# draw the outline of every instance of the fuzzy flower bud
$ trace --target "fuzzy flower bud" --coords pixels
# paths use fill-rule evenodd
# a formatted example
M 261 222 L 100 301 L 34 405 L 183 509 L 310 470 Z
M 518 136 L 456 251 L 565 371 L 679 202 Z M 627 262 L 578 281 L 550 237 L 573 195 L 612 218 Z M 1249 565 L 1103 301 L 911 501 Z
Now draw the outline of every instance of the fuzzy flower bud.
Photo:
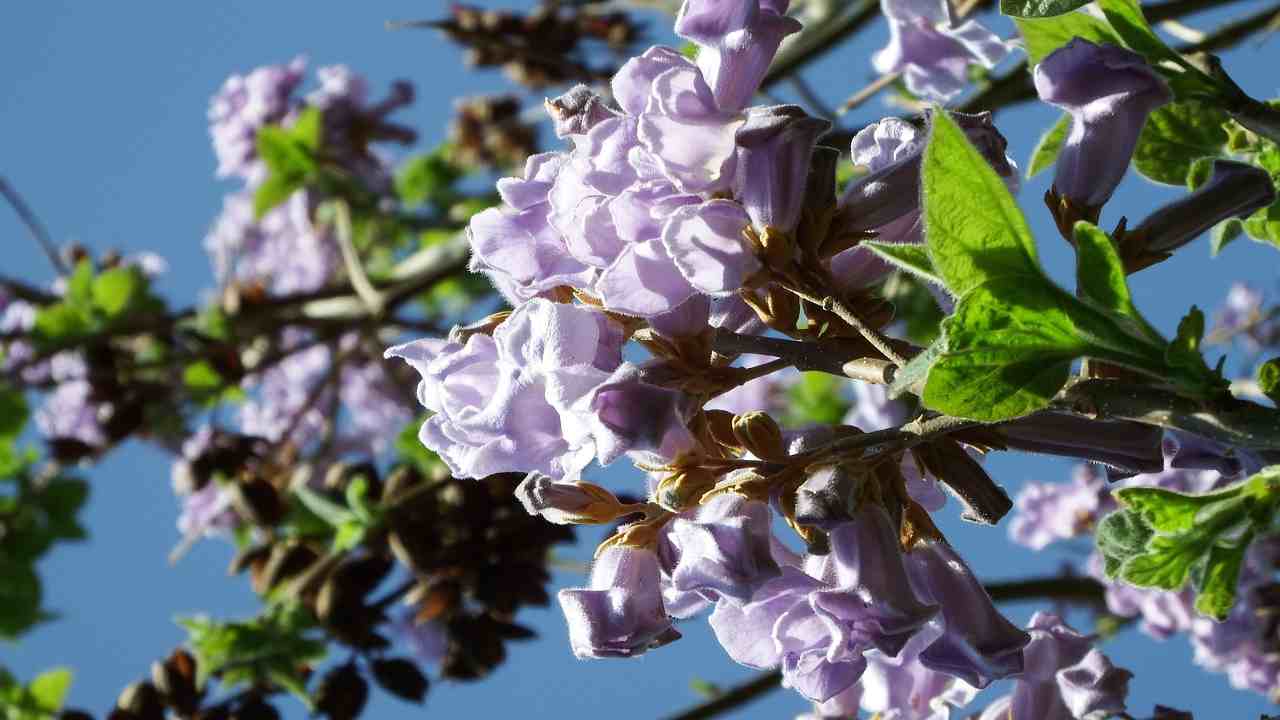
M 597 485 L 581 482 L 558 482 L 540 473 L 532 472 L 515 489 L 515 496 L 530 515 L 540 515 L 549 522 L 560 524 L 602 524 L 619 517 L 624 511 L 622 504 L 607 490 Z
M 1145 249 L 1150 252 L 1169 253 L 1186 244 L 1221 221 L 1234 217 L 1245 217 L 1257 210 L 1272 204 L 1276 198 L 1276 191 L 1270 176 L 1266 171 L 1250 164 L 1220 159 L 1214 161 L 1210 179 L 1193 192 L 1156 211 L 1133 230 L 1133 234 L 1143 238 Z

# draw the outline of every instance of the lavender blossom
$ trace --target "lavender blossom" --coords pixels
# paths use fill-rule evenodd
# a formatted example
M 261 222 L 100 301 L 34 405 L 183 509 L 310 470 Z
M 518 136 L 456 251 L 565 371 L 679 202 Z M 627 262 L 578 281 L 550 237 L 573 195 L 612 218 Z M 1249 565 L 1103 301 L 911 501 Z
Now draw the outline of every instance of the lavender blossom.
M 592 569 L 589 587 L 560 590 L 558 597 L 568 625 L 571 646 L 575 655 L 582 658 L 632 657 L 680 638 L 664 608 L 660 590 L 658 557 L 650 550 L 625 546 L 610 546 L 597 557 Z
M 496 186 L 504 204 L 499 208 L 490 208 L 473 217 L 467 229 L 467 235 L 472 251 L 471 270 L 489 275 L 515 305 L 559 286 L 586 287 L 592 274 L 587 266 L 570 255 L 564 240 L 547 220 L 552 208 L 547 198 L 559 172 L 569 157 L 562 153 L 546 153 L 528 157 L 523 177 L 502 178 Z
M 763 584 L 748 603 L 740 607 L 721 602 L 709 620 L 718 640 L 735 661 L 751 667 L 763 668 L 781 665 L 784 684 L 816 702 L 826 702 L 855 684 L 867 666 L 863 653 L 874 648 L 895 656 L 915 633 L 936 613 L 936 606 L 921 604 L 908 583 L 897 536 L 884 509 L 869 506 L 859 511 L 855 519 L 830 532 L 831 554 L 821 567 L 815 565 L 809 572 L 785 565 L 779 577 Z
M 1011 697 L 998 702 L 983 713 L 982 718 L 997 718 L 1008 712 L 1008 717 L 1052 720 L 1097 719 L 1124 711 L 1131 672 L 1113 666 L 1101 652 L 1092 648 L 1090 640 L 1073 630 L 1058 617 L 1049 613 L 1037 612 L 1027 627 L 1032 638 L 1025 651 L 1025 670 L 1018 679 Z
M 968 69 L 975 65 L 991 69 L 1008 55 L 1012 46 L 975 21 L 970 20 L 956 26 L 946 0 L 881 0 L 882 11 L 889 20 L 890 43 L 872 57 L 874 69 L 881 74 L 901 72 L 908 88 L 915 95 L 938 102 L 946 102 L 961 92 L 968 84 Z
M 1039 551 L 1053 542 L 1078 537 L 1091 531 L 1103 513 L 1116 507 L 1107 490 L 1106 479 L 1091 466 L 1082 464 L 1075 466 L 1070 484 L 1027 482 L 1021 489 L 1015 501 L 1015 511 L 1009 525 L 1009 536 L 1014 542 Z
M 278 122 L 289 112 L 291 95 L 301 83 L 307 62 L 300 56 L 286 65 L 273 65 L 260 67 L 245 75 L 231 75 L 211 101 L 208 113 L 210 132 L 218 162 L 218 177 L 237 176 L 256 183 L 265 177 L 265 167 L 257 156 L 256 143 L 257 131 L 265 125 Z
M 771 514 L 767 505 L 733 493 L 724 493 L 701 506 L 678 516 L 665 528 L 659 547 L 659 557 L 675 593 L 696 593 L 710 602 L 727 602 L 739 605 L 749 602 L 761 584 L 779 575 L 780 570 L 772 555 Z
M 589 87 L 579 84 L 554 99 L 545 100 L 545 105 L 548 115 L 552 118 L 557 138 L 563 138 L 584 134 L 600 122 L 617 116 L 617 112 L 608 107 L 604 99 Z
M 422 663 L 432 666 L 439 665 L 445 658 L 448 648 L 449 641 L 447 629 L 442 622 L 434 620 L 419 622 L 415 619 L 415 611 L 406 611 L 397 615 L 390 624 L 392 630 L 398 640 L 406 645 L 414 656 Z
M 597 452 L 590 433 L 577 432 L 567 439 L 561 423 L 567 419 L 549 400 L 548 382 L 556 371 L 577 371 L 598 383 L 606 381 L 612 368 L 592 365 L 600 357 L 616 361 L 618 353 L 601 353 L 600 344 L 621 339 L 602 329 L 605 317 L 588 309 L 536 299 L 522 305 L 490 335 L 472 334 L 465 343 L 429 338 L 390 348 L 385 355 L 405 359 L 423 376 L 418 387 L 418 402 L 435 414 L 424 423 L 419 436 L 424 445 L 440 454 L 456 477 L 484 477 L 494 473 L 539 471 L 555 478 L 575 477 Z
M 696 60 L 713 92 L 718 106 L 724 110 L 741 110 L 750 103 L 783 39 L 802 28 L 799 22 L 784 15 L 789 1 L 765 0 L 684 0 L 676 19 L 675 34 L 697 44 L 700 49 Z
M 1058 194 L 1080 207 L 1097 208 L 1105 205 L 1127 170 L 1143 126 L 1149 113 L 1173 99 L 1168 86 L 1142 56 L 1130 50 L 1112 45 L 1097 45 L 1081 38 L 1075 38 L 1045 58 L 1034 70 L 1035 87 L 1041 99 L 1071 113 L 1071 128 L 1057 160 L 1054 188 Z
M 222 212 L 203 242 L 212 260 L 216 279 L 223 284 L 234 281 L 246 284 L 261 282 L 272 295 L 284 295 L 315 290 L 325 284 L 340 263 L 336 243 L 325 233 L 320 232 L 311 221 L 311 200 L 306 192 L 298 192 L 258 220 L 254 216 L 252 191 L 243 191 L 225 196 Z
M 978 689 L 955 676 L 929 668 L 920 659 L 921 653 L 937 641 L 941 634 L 940 628 L 929 626 L 919 631 L 895 657 L 876 650 L 866 654 L 868 666 L 859 683 L 861 708 L 884 720 L 949 720 L 952 716 L 952 709 L 967 706 L 978 693 Z
M 46 397 L 44 403 L 34 412 L 34 421 L 40 433 L 50 440 L 69 439 L 78 441 L 92 448 L 102 448 L 108 444 L 107 434 L 99 419 L 104 405 L 94 400 L 92 387 L 87 380 L 71 380 L 61 383 Z
M 798 222 L 806 194 L 808 171 L 817 140 L 830 126 L 830 122 L 809 116 L 798 106 L 783 105 L 748 109 L 744 126 L 737 132 L 738 151 L 733 193 L 745 209 L 756 229 L 771 227 L 786 231 L 792 231 Z
M 941 606 L 940 617 L 931 622 L 942 627 L 942 635 L 919 654 L 920 662 L 927 668 L 958 677 L 974 687 L 984 688 L 995 680 L 1018 674 L 1023 670 L 1023 650 L 1030 637 L 1010 623 L 994 606 L 988 594 L 960 557 L 946 543 L 928 540 L 917 545 L 907 556 L 907 567 L 913 586 L 919 595 Z

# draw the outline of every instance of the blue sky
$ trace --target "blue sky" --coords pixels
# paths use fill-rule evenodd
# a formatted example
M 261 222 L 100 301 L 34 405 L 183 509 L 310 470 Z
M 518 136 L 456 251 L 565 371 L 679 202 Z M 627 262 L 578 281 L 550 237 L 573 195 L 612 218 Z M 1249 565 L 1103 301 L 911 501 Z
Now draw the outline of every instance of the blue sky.
M 419 101 L 397 118 L 419 129 L 422 148 L 442 139 L 454 96 L 509 89 L 497 74 L 464 72 L 458 51 L 430 32 L 384 30 L 384 20 L 439 15 L 444 5 L 431 2 L 316 3 L 225 0 L 215 3 L 91 3 L 48 0 L 7 6 L 0 28 L 0 171 L 25 195 L 60 242 L 76 240 L 96 250 L 159 251 L 171 264 L 159 286 L 178 304 L 192 303 L 213 282 L 201 242 L 229 187 L 216 181 L 205 119 L 208 99 L 228 74 L 305 54 L 315 66 L 342 62 L 367 75 L 379 92 L 397 77 L 415 82 Z M 94 491 L 85 515 L 91 541 L 57 549 L 42 566 L 49 605 L 64 617 L 31 633 L 20 646 L 0 646 L 0 662 L 26 677 L 55 663 L 75 668 L 72 704 L 105 711 L 123 685 L 137 677 L 184 637 L 171 618 L 198 610 L 227 618 L 252 613 L 258 605 L 246 583 L 223 574 L 231 549 L 216 541 L 205 541 L 174 567 L 165 558 L 177 537 L 167 458 L 148 448 L 132 444 L 89 471 Z M 454 716 L 466 711 L 480 718 L 518 712 L 523 716 L 646 718 L 664 715 L 697 700 L 688 683 L 694 677 L 728 685 L 752 674 L 725 658 L 700 619 L 681 626 L 685 640 L 632 662 L 579 662 L 570 654 L 557 610 L 530 611 L 523 617 L 543 634 L 540 640 L 513 648 L 509 662 L 485 683 L 469 685 L 439 683 L 431 691 L 425 711 L 381 697 L 371 710 L 379 717 Z M 1166 332 L 1192 303 L 1215 308 L 1234 278 L 1275 293 L 1276 252 L 1243 240 L 1213 261 L 1203 241 L 1134 280 L 1135 302 Z M 1130 706 L 1139 715 L 1158 702 L 1224 717 L 1246 717 L 1271 707 L 1259 696 L 1231 691 L 1224 677 L 1205 675 L 1192 667 L 1190 646 L 1181 637 L 1161 644 L 1131 631 L 1106 647 L 1116 664 L 1137 670 Z M 1036 555 L 1005 542 L 1004 530 L 960 524 L 953 502 L 943 512 L 943 527 L 980 574 L 993 579 L 1054 571 L 1065 556 Z M 827 58 L 806 76 L 829 101 L 844 97 L 870 78 L 869 54 L 885 37 L 883 29 Z M 46 262 L 5 207 L 0 210 L 0 271 L 43 284 L 53 277 Z M 1042 260 L 1058 278 L 1070 276 L 1071 258 L 1039 203 L 1049 178 L 1029 182 L 1020 196 L 1041 241 Z M 1280 95 L 1268 66 L 1278 58 L 1275 45 L 1250 46 L 1227 57 L 1227 68 L 1258 98 Z M 1057 116 L 1052 108 L 1028 106 L 999 116 L 1013 155 L 1023 166 L 1037 137 Z M 1001 456 L 989 462 L 993 475 L 1013 491 L 1026 479 L 1067 480 L 1068 464 L 1051 460 Z M 1138 219 L 1178 190 L 1152 186 L 1131 175 L 1111 204 Z M 779 691 L 738 716 L 786 718 L 804 708 L 798 697 Z M 887 110 L 873 101 L 849 119 L 853 127 Z M 1020 623 L 1036 608 L 1029 605 L 1010 608 Z M 575 584 L 580 577 L 558 572 L 557 585 Z M 1112 209 L 1104 219 L 1109 226 L 1120 216 Z M 577 553 L 589 551 L 586 531 Z

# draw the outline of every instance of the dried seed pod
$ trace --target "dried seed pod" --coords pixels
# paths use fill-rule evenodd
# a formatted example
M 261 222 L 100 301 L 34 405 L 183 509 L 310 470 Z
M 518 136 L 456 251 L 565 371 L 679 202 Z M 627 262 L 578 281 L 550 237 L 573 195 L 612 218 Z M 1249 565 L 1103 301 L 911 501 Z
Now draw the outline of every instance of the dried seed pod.
M 164 704 L 160 694 L 152 683 L 144 681 L 139 681 L 126 686 L 117 699 L 116 707 L 121 710 L 140 720 L 164 720 Z
M 354 663 L 349 663 L 337 667 L 327 672 L 321 680 L 314 699 L 316 711 L 332 720 L 352 720 L 360 715 L 367 701 L 368 695 L 368 684 Z
M 253 477 L 236 482 L 231 488 L 231 500 L 233 506 L 239 514 L 253 524 L 260 527 L 272 527 L 284 519 L 285 507 L 276 489 L 265 480 L 259 477 Z
M 413 661 L 402 658 L 375 659 L 371 664 L 372 675 L 379 685 L 396 696 L 409 701 L 420 703 L 424 700 L 429 687 L 429 681 Z
M 262 572 L 261 581 L 266 590 L 274 588 L 283 582 L 301 574 L 320 558 L 315 550 L 300 542 L 276 543 Z

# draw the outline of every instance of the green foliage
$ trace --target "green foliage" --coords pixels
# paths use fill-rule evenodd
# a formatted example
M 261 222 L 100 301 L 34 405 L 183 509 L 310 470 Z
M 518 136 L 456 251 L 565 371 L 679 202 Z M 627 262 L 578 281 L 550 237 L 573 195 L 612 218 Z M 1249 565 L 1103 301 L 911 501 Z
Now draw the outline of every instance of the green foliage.
M 200 360 L 185 366 L 183 373 L 183 384 L 194 401 L 206 407 L 212 407 L 223 402 L 237 402 L 245 399 L 245 393 L 236 383 L 223 377 L 212 364 L 205 360 Z
M 841 392 L 843 381 L 835 376 L 818 372 L 802 372 L 798 381 L 788 389 L 784 423 L 793 426 L 839 424 L 849 411 L 851 404 Z
M 7 412 L 22 411 L 15 416 L 7 415 L 0 432 L 0 448 L 5 472 L 0 475 L 0 579 L 0 640 L 14 640 L 33 626 L 51 617 L 42 607 L 42 585 L 36 570 L 37 563 L 57 542 L 80 540 L 88 536 L 78 521 L 78 515 L 87 498 L 89 486 L 83 480 L 59 475 L 37 480 L 33 475 L 34 452 L 18 453 L 12 445 L 25 417 L 25 405 L 11 404 Z
M 1275 403 L 1280 406 L 1280 358 L 1273 358 L 1260 365 L 1257 371 L 1257 380 L 1262 393 Z
M 1250 540 L 1270 530 L 1280 497 L 1280 466 L 1273 466 L 1239 484 L 1208 494 L 1187 494 L 1161 488 L 1134 487 L 1117 490 L 1115 494 L 1122 507 L 1101 522 L 1096 536 L 1098 549 L 1103 554 L 1105 575 L 1142 587 L 1179 591 L 1189 580 L 1197 592 L 1196 608 L 1199 612 L 1220 621 L 1226 618 L 1234 604 L 1239 571 Z
M 69 669 L 60 667 L 43 672 L 24 686 L 5 670 L 0 667 L 0 720 L 55 720 L 63 706 L 72 681 L 72 674 Z
M 422 425 L 430 416 L 428 415 L 419 418 L 405 426 L 395 440 L 394 448 L 401 460 L 413 466 L 425 477 L 431 477 L 447 469 L 444 463 L 436 453 L 425 447 L 419 439 L 419 431 Z
M 860 245 L 869 249 L 877 255 L 891 264 L 923 280 L 939 285 L 945 285 L 933 266 L 927 249 L 923 246 L 914 244 L 865 241 Z
M 1028 60 L 1031 65 L 1037 64 L 1045 57 L 1066 44 L 1073 38 L 1079 37 L 1097 43 L 1122 44 L 1106 21 L 1084 12 L 1071 12 L 1050 18 L 1015 18 L 1015 22 L 1026 46 L 1028 54 Z
M 1073 11 L 1087 4 L 1088 0 L 1000 0 L 1000 10 L 1004 15 L 1021 18 L 1041 18 L 1059 16 Z
M 106 269 L 95 275 L 92 260 L 82 259 L 68 278 L 66 292 L 60 301 L 43 307 L 37 312 L 32 337 L 40 349 L 59 348 L 72 345 L 83 336 L 119 327 L 125 320 L 137 313 L 155 313 L 163 310 L 164 302 L 152 293 L 149 280 L 139 268 L 132 266 L 122 266 Z
M 938 338 L 941 329 L 940 324 L 944 316 L 936 299 L 924 280 L 907 272 L 897 272 L 890 276 L 881 289 L 885 299 L 893 303 L 895 319 L 904 324 L 906 338 L 917 345 L 928 346 Z
M 1134 167 L 1145 177 L 1156 182 L 1181 186 L 1187 182 L 1193 163 L 1199 159 L 1221 155 L 1228 136 L 1223 126 L 1229 118 L 1222 109 L 1200 102 L 1188 101 L 1174 103 L 1159 108 L 1150 115 L 1142 131 L 1133 158 Z
M 943 348 L 929 370 L 921 398 L 926 406 L 940 412 L 986 421 L 1009 419 L 1044 408 L 1065 383 L 1075 358 L 1091 357 L 1143 371 L 1197 397 L 1221 391 L 1226 382 L 1206 366 L 1198 354 L 1172 350 L 1132 306 L 1121 262 L 1107 234 L 1084 222 L 1077 226 L 1079 298 L 1057 287 L 1040 269 L 1029 227 L 1003 182 L 946 114 L 935 113 L 931 137 L 923 159 L 924 222 L 932 267 L 959 301 L 955 313 L 943 322 Z
M 323 114 L 320 109 L 312 107 L 304 110 L 290 128 L 268 125 L 259 130 L 256 140 L 256 148 L 259 156 L 267 167 L 269 173 L 254 195 L 254 216 L 260 218 L 272 209 L 282 203 L 292 194 L 317 178 L 320 169 L 318 157 L 323 137 Z
M 443 207 L 447 205 L 457 196 L 455 185 L 465 174 L 466 170 L 450 161 L 451 148 L 445 144 L 427 152 L 413 157 L 405 161 L 396 173 L 395 183 L 396 191 L 404 207 L 412 209 L 427 204 Z
M 327 653 L 327 644 L 310 632 L 318 627 L 315 618 L 300 604 L 278 604 L 270 606 L 258 617 L 245 621 L 216 621 L 204 616 L 181 618 L 176 622 L 188 631 L 188 644 L 197 661 L 198 672 L 197 685 L 203 688 L 210 676 L 217 676 L 225 690 L 266 681 L 284 687 L 310 705 L 310 697 L 306 690 L 307 667 L 323 660 Z
M 1070 129 L 1071 121 L 1071 116 L 1065 112 L 1052 127 L 1044 133 L 1034 149 L 1028 164 L 1026 175 L 1028 179 L 1047 169 L 1054 164 Z

